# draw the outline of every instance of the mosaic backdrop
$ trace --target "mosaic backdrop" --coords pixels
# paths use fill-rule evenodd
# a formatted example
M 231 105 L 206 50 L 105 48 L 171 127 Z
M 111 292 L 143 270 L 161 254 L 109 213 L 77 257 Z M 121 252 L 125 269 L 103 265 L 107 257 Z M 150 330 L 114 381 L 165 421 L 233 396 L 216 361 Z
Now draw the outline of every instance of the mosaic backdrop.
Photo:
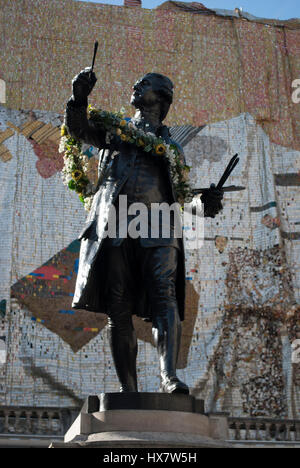
M 204 246 L 198 251 L 187 251 L 187 303 L 178 373 L 193 389 L 194 394 L 205 399 L 206 411 L 227 411 L 235 415 L 263 415 L 300 418 L 300 368 L 291 361 L 291 343 L 300 336 L 300 193 L 300 105 L 292 102 L 292 81 L 300 77 L 300 29 L 294 24 L 276 25 L 209 14 L 194 14 L 175 9 L 146 10 L 63 0 L 0 0 L 0 78 L 6 82 L 6 102 L 0 105 L 0 405 L 79 406 L 88 394 L 119 390 L 108 344 L 105 315 L 70 309 L 77 271 L 79 244 L 76 240 L 85 218 L 85 213 L 76 195 L 67 191 L 61 180 L 62 159 L 58 152 L 59 128 L 72 77 L 91 62 L 94 39 L 100 43 L 96 64 L 98 81 L 90 102 L 113 111 L 128 103 L 132 82 L 149 70 L 167 74 L 175 82 L 175 101 L 167 120 L 173 134 L 183 145 L 194 185 L 200 188 L 218 180 L 232 155 L 239 152 L 240 161 L 229 182 L 245 189 L 226 193 L 223 213 L 214 220 L 206 219 Z M 156 391 L 159 385 L 157 355 L 152 343 L 150 325 L 135 319 L 139 344 L 138 367 L 140 391 Z M 88 148 L 91 175 L 96 172 L 97 158 L 95 148 Z

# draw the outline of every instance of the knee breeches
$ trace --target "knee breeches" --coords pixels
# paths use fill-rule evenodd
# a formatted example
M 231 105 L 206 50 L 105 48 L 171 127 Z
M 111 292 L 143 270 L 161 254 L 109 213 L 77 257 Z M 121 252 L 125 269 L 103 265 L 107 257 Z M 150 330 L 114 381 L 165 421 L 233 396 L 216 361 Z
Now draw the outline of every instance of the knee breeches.
M 111 246 L 107 247 L 107 275 L 106 300 L 110 326 L 118 326 L 121 330 L 125 330 L 132 326 L 131 315 L 133 298 L 139 293 L 138 288 L 145 288 L 148 300 L 151 306 L 152 316 L 154 322 L 156 316 L 163 315 L 165 311 L 171 307 L 177 309 L 176 290 L 176 286 L 178 255 L 178 251 L 174 246 L 152 247 L 146 248 L 141 246 L 138 239 L 133 239 L 129 238 L 124 240 L 120 246 L 116 247 Z

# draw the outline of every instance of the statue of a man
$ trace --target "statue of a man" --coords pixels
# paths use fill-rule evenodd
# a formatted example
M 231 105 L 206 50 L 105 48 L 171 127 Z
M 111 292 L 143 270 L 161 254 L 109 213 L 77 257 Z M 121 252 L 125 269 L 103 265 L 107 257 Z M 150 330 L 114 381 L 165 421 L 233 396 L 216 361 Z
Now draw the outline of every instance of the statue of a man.
M 73 79 L 73 94 L 67 104 L 65 122 L 69 132 L 72 136 L 101 149 L 99 164 L 99 182 L 86 223 L 79 237 L 81 241 L 79 268 L 73 303 L 74 308 L 106 313 L 108 317 L 108 329 L 110 345 L 121 392 L 137 392 L 136 362 L 137 341 L 132 319 L 133 313 L 152 322 L 152 330 L 159 357 L 161 382 L 160 391 L 170 393 L 189 393 L 188 386 L 177 377 L 176 370 L 181 334 L 181 322 L 184 318 L 185 284 L 184 252 L 182 239 L 176 237 L 171 225 L 170 234 L 166 239 L 160 232 L 159 237 L 121 237 L 119 228 L 113 239 L 105 235 L 111 205 L 118 206 L 121 195 L 126 195 L 128 205 L 137 202 L 143 203 L 151 209 L 152 203 L 173 203 L 177 201 L 168 168 L 162 159 L 152 157 L 136 145 L 114 138 L 108 142 L 104 129 L 98 123 L 87 118 L 88 97 L 97 80 L 93 70 L 86 68 Z M 132 122 L 136 127 L 161 137 L 168 144 L 173 143 L 168 129 L 162 122 L 167 114 L 173 98 L 173 85 L 170 79 L 158 73 L 148 73 L 134 84 L 131 103 L 137 110 Z M 206 192 L 204 201 L 205 215 L 214 217 L 221 209 L 222 191 L 212 188 Z M 183 152 L 177 143 L 183 157 Z

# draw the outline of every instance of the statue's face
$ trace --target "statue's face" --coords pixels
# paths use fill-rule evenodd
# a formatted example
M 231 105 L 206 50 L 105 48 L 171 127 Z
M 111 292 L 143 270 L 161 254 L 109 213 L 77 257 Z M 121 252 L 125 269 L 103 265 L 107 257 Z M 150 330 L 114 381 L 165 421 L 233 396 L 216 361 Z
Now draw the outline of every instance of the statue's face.
M 146 107 L 150 107 L 159 102 L 160 102 L 160 98 L 156 91 L 160 89 L 160 84 L 158 79 L 149 74 L 148 74 L 136 82 L 133 87 L 133 92 L 131 98 L 131 104 L 137 108 Z

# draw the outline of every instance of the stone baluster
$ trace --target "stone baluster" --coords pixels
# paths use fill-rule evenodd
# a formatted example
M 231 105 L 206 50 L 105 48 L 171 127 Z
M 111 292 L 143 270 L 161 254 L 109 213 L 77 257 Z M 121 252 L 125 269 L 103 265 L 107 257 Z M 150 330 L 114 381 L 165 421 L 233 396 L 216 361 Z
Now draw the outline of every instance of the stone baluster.
M 52 421 L 54 413 L 53 411 L 49 410 L 47 412 L 47 425 L 46 430 L 47 434 L 51 434 L 52 433 L 53 435 Z
M 41 410 L 36 410 L 38 418 L 37 419 L 37 424 L 36 433 L 39 434 L 43 434 L 42 421 L 42 417 L 43 411 Z
M 287 439 L 285 440 L 290 441 L 294 440 L 292 435 L 292 431 L 294 431 L 294 424 L 292 423 L 287 423 L 287 433 L 286 435 Z
M 15 411 L 9 411 L 8 422 L 8 432 L 12 433 L 15 432 Z
M 262 440 L 260 431 L 261 425 L 261 423 L 260 422 L 256 422 L 255 427 L 255 440 Z
M 36 422 L 35 413 L 36 415 L 35 411 L 32 411 L 30 415 L 30 432 L 31 434 L 35 434 L 36 432 L 36 424 L 35 420 Z
M 61 417 L 59 413 L 56 412 L 58 411 L 48 411 L 49 419 L 48 425 L 49 429 L 49 433 L 55 435 L 61 435 L 61 430 L 60 417 Z
M 41 413 L 40 424 L 40 428 L 41 434 L 47 434 L 48 432 L 48 412 L 44 410 L 43 409 Z
M 275 440 L 278 441 L 280 440 L 280 424 L 276 423 L 275 424 Z
M 287 423 L 285 423 L 281 425 L 282 430 L 281 435 L 281 439 L 282 441 L 286 441 L 287 439 L 287 425 L 288 427 Z
M 17 433 L 20 431 L 20 419 L 21 411 L 17 410 L 15 410 L 15 417 L 14 432 Z
M 295 439 L 296 441 L 300 441 L 300 421 L 295 421 Z
M 266 422 L 265 427 L 266 425 L 266 429 L 265 438 L 268 442 L 269 441 L 272 439 L 271 434 L 271 426 L 272 424 L 268 422 Z
M 251 422 L 249 421 L 245 421 L 245 440 L 251 440 L 251 434 L 250 430 L 251 426 Z
M 20 427 L 20 431 L 22 434 L 26 433 L 27 425 L 27 420 L 26 415 L 27 411 L 21 410 L 20 413 L 19 423 Z
M 64 426 L 63 417 L 62 413 L 58 413 L 57 428 L 57 434 L 63 434 L 63 428 Z
M 9 412 L 8 410 L 4 410 L 4 433 L 8 433 L 9 431 Z
M 29 410 L 26 410 L 26 423 L 25 428 L 26 426 L 25 432 L 26 434 L 30 434 L 32 432 L 31 421 L 31 417 L 30 419 L 31 413 Z
M 235 424 L 235 429 L 236 427 L 235 434 L 235 440 L 241 440 L 240 424 L 240 423 L 236 421 Z
M 288 440 L 287 439 L 287 425 L 286 423 L 278 422 L 277 427 L 278 425 L 278 431 L 277 440 L 284 441 Z

